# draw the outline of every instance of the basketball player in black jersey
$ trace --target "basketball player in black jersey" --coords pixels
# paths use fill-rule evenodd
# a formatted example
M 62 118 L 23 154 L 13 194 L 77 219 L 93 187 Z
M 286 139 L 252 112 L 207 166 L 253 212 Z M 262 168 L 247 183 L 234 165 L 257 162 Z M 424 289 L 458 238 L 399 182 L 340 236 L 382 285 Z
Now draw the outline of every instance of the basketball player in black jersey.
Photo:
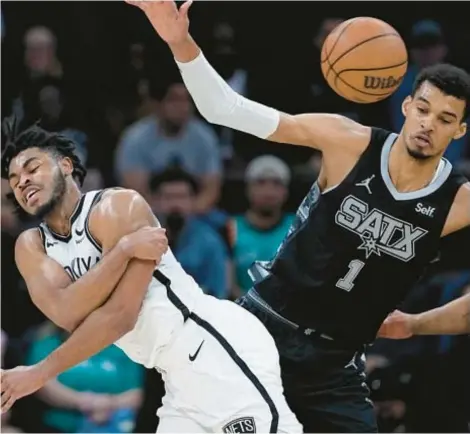
M 229 127 L 275 142 L 311 147 L 323 153 L 321 174 L 298 209 L 297 218 L 275 257 L 269 264 L 254 264 L 251 271 L 254 282 L 253 289 L 238 302 L 260 318 L 273 335 L 280 351 L 284 385 L 289 404 L 303 425 L 305 432 L 373 432 L 377 430 L 373 409 L 364 380 L 364 346 L 373 341 L 383 321 L 405 297 L 407 293 L 438 255 L 440 238 L 470 225 L 470 184 L 442 157 L 450 142 L 465 135 L 470 107 L 470 78 L 466 72 L 451 65 L 438 65 L 424 70 L 417 79 L 412 94 L 403 101 L 403 110 L 406 120 L 400 135 L 362 125 L 344 117 L 332 114 L 311 114 L 289 115 L 245 98 L 233 91 L 210 65 L 189 33 L 188 2 L 178 9 L 173 2 L 128 2 L 142 9 L 161 38 L 167 42 L 188 89 L 199 111 L 209 122 Z

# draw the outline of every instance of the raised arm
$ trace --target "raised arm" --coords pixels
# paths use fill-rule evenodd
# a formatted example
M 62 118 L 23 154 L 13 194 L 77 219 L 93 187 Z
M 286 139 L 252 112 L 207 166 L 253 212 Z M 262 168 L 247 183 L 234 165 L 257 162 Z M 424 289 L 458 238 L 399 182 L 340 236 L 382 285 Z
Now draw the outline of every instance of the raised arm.
M 174 56 L 186 86 L 202 116 L 211 123 L 226 126 L 271 141 L 311 147 L 327 153 L 331 151 L 335 152 L 340 148 L 359 153 L 367 146 L 370 138 L 370 128 L 362 125 L 342 116 L 333 114 L 310 114 L 290 115 L 250 100 L 233 91 L 230 87 L 206 60 L 198 46 L 189 34 L 188 10 L 191 2 L 186 3 L 178 10 L 173 1 L 154 1 L 150 2 L 127 1 L 142 9 L 161 38 L 167 42 Z
M 73 330 L 94 310 L 104 302 L 115 288 L 125 271 L 130 259 L 135 256 L 151 259 L 157 257 L 158 253 L 157 243 L 163 229 L 145 228 L 120 239 L 114 245 L 94 267 L 74 283 L 60 264 L 46 255 L 38 229 L 33 229 L 26 231 L 20 235 L 17 241 L 15 251 L 16 264 L 26 283 L 33 302 L 49 319 L 59 326 L 69 331 Z M 98 237 L 106 236 L 107 224 L 103 221 L 106 211 L 107 201 L 105 197 L 92 212 L 90 228 L 96 228 L 94 235 Z

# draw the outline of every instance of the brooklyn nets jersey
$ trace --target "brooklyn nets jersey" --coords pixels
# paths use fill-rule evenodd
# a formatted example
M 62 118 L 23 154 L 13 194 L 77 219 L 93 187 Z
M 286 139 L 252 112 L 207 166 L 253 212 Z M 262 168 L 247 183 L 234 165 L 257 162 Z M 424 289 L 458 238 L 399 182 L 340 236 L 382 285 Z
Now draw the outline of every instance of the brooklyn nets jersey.
M 182 305 L 191 310 L 199 299 L 203 296 L 203 292 L 193 279 L 184 271 L 169 249 L 155 271 L 149 286 L 135 328 L 120 339 L 116 343 L 131 359 L 149 368 L 157 366 L 156 360 L 160 351 L 171 339 L 173 334 L 177 332 L 184 324 L 184 318 L 182 314 Z M 102 255 L 100 244 L 92 236 L 89 229 L 89 216 L 92 209 L 99 201 L 104 191 L 94 191 L 83 195 L 71 217 L 71 231 L 69 236 L 63 236 L 55 233 L 43 223 L 39 227 L 47 255 L 62 265 L 73 281 L 77 280 L 99 261 Z
M 316 329 L 332 337 L 360 344 L 372 341 L 382 321 L 404 298 L 407 293 L 423 274 L 430 263 L 438 257 L 440 238 L 444 224 L 457 191 L 466 179 L 454 172 L 450 163 L 442 158 L 437 176 L 429 185 L 417 191 L 400 193 L 391 181 L 388 169 L 389 154 L 397 135 L 380 129 L 373 129 L 370 143 L 353 169 L 339 185 L 322 193 L 316 182 L 298 209 L 295 221 L 273 260 L 269 264 L 255 263 L 250 270 L 255 282 L 254 287 L 263 300 L 284 317 L 306 328 Z

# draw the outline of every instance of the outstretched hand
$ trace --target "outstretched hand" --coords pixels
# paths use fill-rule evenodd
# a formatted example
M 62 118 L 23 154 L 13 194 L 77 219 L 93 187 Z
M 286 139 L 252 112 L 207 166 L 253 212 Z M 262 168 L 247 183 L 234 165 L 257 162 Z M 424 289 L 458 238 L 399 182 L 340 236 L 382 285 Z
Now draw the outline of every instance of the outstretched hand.
M 188 11 L 192 3 L 192 0 L 187 1 L 178 9 L 174 1 L 133 0 L 124 0 L 129 4 L 138 7 L 144 12 L 156 31 L 162 39 L 170 45 L 176 45 L 186 40 L 189 35 L 189 26 Z
M 410 314 L 407 314 L 398 310 L 395 310 L 384 320 L 378 332 L 377 337 L 383 338 L 394 339 L 405 339 L 411 337 L 413 334 L 413 328 L 412 330 L 414 316 Z

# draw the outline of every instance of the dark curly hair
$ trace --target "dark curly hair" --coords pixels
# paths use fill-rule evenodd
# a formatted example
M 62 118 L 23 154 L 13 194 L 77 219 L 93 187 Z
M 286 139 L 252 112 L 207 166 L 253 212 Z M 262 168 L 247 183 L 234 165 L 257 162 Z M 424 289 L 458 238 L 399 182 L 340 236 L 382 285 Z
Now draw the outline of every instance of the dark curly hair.
M 26 149 L 35 147 L 50 153 L 57 158 L 67 157 L 72 161 L 73 167 L 72 176 L 80 186 L 82 186 L 87 172 L 86 168 L 81 163 L 79 158 L 75 152 L 75 146 L 74 142 L 61 134 L 49 132 L 40 127 L 40 121 L 20 132 L 19 127 L 20 122 L 16 116 L 12 116 L 2 121 L 2 143 L 4 147 L 1 158 L 1 177 L 8 180 L 9 172 L 9 166 L 13 158 Z M 30 218 L 22 209 L 11 191 L 5 196 L 13 203 L 16 212 L 19 217 L 26 220 Z
M 52 133 L 45 130 L 40 126 L 40 121 L 18 133 L 18 118 L 12 116 L 4 120 L 2 124 L 2 132 L 5 142 L 5 146 L 1 158 L 1 177 L 8 180 L 10 162 L 13 158 L 26 149 L 35 147 L 50 153 L 56 157 L 61 158 L 67 157 L 73 162 L 73 169 L 72 176 L 80 186 L 82 186 L 87 172 L 86 168 L 82 165 L 78 156 L 75 152 L 75 143 L 70 139 L 58 133 Z

